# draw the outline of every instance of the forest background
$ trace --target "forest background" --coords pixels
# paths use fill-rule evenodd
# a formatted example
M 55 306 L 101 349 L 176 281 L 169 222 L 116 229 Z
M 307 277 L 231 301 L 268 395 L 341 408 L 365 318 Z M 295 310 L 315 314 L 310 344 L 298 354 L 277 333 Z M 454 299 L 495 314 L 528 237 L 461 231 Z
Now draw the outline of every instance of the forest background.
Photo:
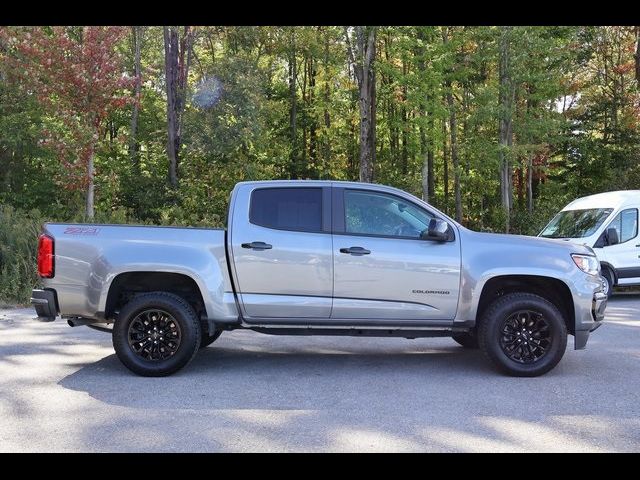
M 640 26 L 192 26 L 0 27 L 0 303 L 25 303 L 36 281 L 35 260 L 36 241 L 43 221 L 130 223 L 223 227 L 230 191 L 237 181 L 268 179 L 329 179 L 374 182 L 395 186 L 419 196 L 471 229 L 534 235 L 571 199 L 598 192 L 640 187 Z

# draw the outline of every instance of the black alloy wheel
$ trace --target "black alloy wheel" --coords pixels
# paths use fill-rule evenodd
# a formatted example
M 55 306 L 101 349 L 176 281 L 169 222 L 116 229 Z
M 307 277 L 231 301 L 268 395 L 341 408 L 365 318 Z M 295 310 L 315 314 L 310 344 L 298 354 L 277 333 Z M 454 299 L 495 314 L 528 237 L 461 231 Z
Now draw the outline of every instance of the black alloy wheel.
M 551 348 L 553 339 L 551 335 L 550 326 L 545 319 L 541 312 L 530 310 L 521 310 L 510 315 L 504 319 L 502 327 L 502 334 L 500 340 L 500 346 L 507 357 L 516 362 L 526 364 L 530 364 L 535 362 L 542 358 Z
M 165 311 L 157 309 L 149 309 L 141 312 L 133 319 L 129 326 L 128 333 L 128 340 L 130 348 L 138 355 L 146 360 L 157 361 L 166 359 L 174 355 L 177 351 L 181 342 L 181 331 L 178 323 L 173 316 Z
M 524 377 L 539 376 L 553 369 L 563 357 L 567 343 L 567 326 L 565 318 L 557 306 L 539 295 L 526 292 L 516 292 L 503 295 L 494 300 L 483 314 L 478 329 L 478 337 L 480 348 L 496 367 L 508 375 Z
M 120 311 L 114 325 L 112 336 L 114 348 L 119 359 L 130 371 L 143 376 L 165 376 L 176 372 L 188 364 L 194 357 L 201 343 L 202 328 L 194 309 L 186 300 L 177 295 L 166 292 L 149 292 L 139 294 L 132 298 Z

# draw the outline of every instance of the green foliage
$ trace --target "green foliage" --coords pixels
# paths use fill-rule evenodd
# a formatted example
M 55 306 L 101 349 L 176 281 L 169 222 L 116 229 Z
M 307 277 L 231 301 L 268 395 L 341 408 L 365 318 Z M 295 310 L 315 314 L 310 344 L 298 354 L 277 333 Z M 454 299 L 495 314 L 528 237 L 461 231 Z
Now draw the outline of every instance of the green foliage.
M 23 304 L 27 303 L 32 289 L 36 286 L 38 282 L 36 257 L 37 253 L 37 240 L 44 219 L 38 210 L 32 210 L 28 212 L 17 210 L 10 206 L 0 204 L 0 302 L 18 303 Z
M 498 145 L 499 120 L 506 114 L 500 106 L 499 57 L 501 28 L 491 26 L 388 26 L 377 28 L 375 68 L 376 86 L 376 156 L 373 181 L 398 187 L 423 197 L 427 159 L 432 159 L 432 188 L 428 200 L 451 216 L 456 214 L 454 177 L 459 177 L 462 224 L 481 231 L 503 231 L 507 219 L 500 193 L 501 152 L 510 161 L 513 207 L 509 213 L 511 233 L 537 234 L 557 210 L 576 197 L 608 190 L 639 188 L 640 173 L 640 94 L 634 74 L 636 33 L 633 27 L 521 26 L 508 29 L 509 72 L 513 86 L 511 144 Z M 95 220 L 101 222 L 209 226 L 224 226 L 230 191 L 239 180 L 306 178 L 358 180 L 359 165 L 359 124 L 358 89 L 347 53 L 343 26 L 269 27 L 221 26 L 191 28 L 194 34 L 186 92 L 178 167 L 179 187 L 173 190 L 168 183 L 166 84 L 162 27 L 142 27 L 140 34 L 142 80 L 135 137 L 137 154 L 129 152 L 133 105 L 115 105 L 102 120 L 95 151 Z M 85 197 L 57 151 L 42 141 L 52 133 L 73 149 L 70 127 L 92 108 L 76 114 L 53 95 L 45 105 L 9 67 L 16 58 L 9 34 L 17 29 L 24 33 L 31 27 L 0 27 L 0 202 L 2 206 L 3 258 L 12 258 L 16 268 L 4 262 L 0 298 L 25 301 L 35 265 L 26 266 L 32 259 L 35 241 L 19 246 L 21 235 L 11 233 L 10 220 L 18 233 L 44 218 L 59 221 L 83 221 Z M 114 48 L 124 60 L 114 78 L 133 77 L 134 51 L 132 29 L 126 29 Z M 82 40 L 82 28 L 43 28 L 48 36 L 65 30 L 75 45 Z M 86 101 L 67 87 L 66 101 Z M 454 136 L 458 165 L 454 170 L 452 154 Z M 40 58 L 51 50 L 40 41 Z M 527 198 L 527 177 L 531 177 L 531 199 Z

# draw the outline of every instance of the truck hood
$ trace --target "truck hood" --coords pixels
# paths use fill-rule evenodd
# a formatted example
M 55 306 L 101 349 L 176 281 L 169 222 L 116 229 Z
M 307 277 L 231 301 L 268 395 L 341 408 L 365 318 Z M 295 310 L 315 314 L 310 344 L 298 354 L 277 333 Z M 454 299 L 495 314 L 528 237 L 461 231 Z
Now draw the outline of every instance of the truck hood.
M 471 231 L 463 227 L 459 229 L 462 239 L 467 248 L 472 245 L 489 249 L 493 251 L 503 249 L 506 251 L 518 250 L 523 254 L 525 259 L 528 255 L 527 250 L 530 253 L 536 252 L 540 253 L 545 252 L 545 256 L 555 252 L 563 256 L 567 253 L 574 253 L 595 255 L 592 249 L 584 244 L 582 239 L 553 239 L 538 237 L 520 235 L 488 233 Z
M 571 257 L 571 253 L 594 255 L 593 250 L 589 247 L 561 240 L 517 235 L 474 232 L 463 227 L 459 229 L 461 245 L 461 256 L 463 268 L 469 279 L 498 275 L 534 275 L 550 277 L 558 279 L 568 279 L 575 275 L 587 275 L 580 271 Z
M 591 237 L 586 237 L 584 238 L 545 238 L 550 240 L 551 240 L 567 242 L 572 243 L 579 245 L 589 245 Z M 545 237 L 536 237 L 539 238 L 543 238 Z

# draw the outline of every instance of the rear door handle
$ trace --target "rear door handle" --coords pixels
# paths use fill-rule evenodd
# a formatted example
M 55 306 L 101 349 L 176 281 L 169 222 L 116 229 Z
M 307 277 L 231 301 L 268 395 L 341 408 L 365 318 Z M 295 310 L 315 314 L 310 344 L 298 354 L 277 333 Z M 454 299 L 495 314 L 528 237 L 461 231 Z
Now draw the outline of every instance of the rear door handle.
M 340 252 L 342 253 L 354 255 L 359 256 L 363 255 L 367 255 L 371 253 L 371 251 L 358 246 L 353 246 L 355 247 L 344 248 L 340 248 Z
M 241 246 L 243 248 L 258 250 L 263 250 L 272 249 L 272 245 L 259 241 L 255 241 L 257 242 L 246 243 L 242 243 Z

